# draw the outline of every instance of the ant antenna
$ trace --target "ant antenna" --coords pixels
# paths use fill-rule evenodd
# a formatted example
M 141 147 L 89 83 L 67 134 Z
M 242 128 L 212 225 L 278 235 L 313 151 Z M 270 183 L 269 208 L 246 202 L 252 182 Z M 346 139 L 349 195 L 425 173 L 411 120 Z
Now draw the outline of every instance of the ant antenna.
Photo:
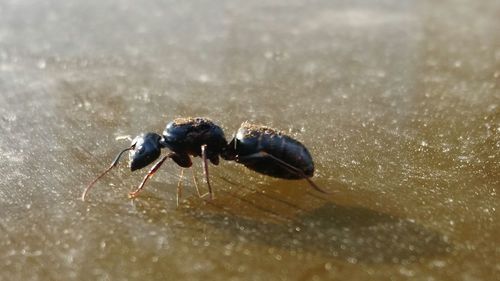
M 86 196 L 89 191 L 94 185 L 98 180 L 106 174 L 113 168 L 118 165 L 119 160 L 124 153 L 134 148 L 135 144 L 121 151 L 115 158 L 109 167 L 105 170 L 96 178 L 90 183 L 88 184 L 81 197 L 81 201 L 85 201 Z

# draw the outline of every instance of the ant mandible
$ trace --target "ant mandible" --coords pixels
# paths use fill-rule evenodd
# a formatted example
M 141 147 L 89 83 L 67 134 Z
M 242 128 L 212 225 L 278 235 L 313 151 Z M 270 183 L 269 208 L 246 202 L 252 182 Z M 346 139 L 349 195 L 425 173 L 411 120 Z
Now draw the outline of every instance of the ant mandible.
M 246 122 L 242 123 L 238 131 L 228 145 L 222 129 L 207 118 L 198 117 L 194 118 L 178 118 L 167 124 L 162 136 L 155 133 L 148 133 L 139 135 L 132 141 L 131 146 L 121 151 L 108 168 L 89 184 L 84 191 L 81 198 L 85 202 L 86 195 L 98 180 L 117 165 L 123 153 L 129 151 L 131 171 L 140 169 L 150 164 L 160 156 L 162 147 L 172 150 L 151 168 L 135 191 L 129 193 L 129 197 L 133 198 L 142 190 L 146 182 L 159 169 L 166 159 L 170 158 L 181 167 L 186 168 L 193 166 L 189 156 L 201 156 L 205 178 L 208 186 L 210 199 L 213 199 L 213 192 L 210 184 L 207 159 L 215 165 L 219 164 L 219 156 L 228 161 L 235 161 L 259 173 L 278 178 L 289 179 L 304 179 L 316 190 L 323 193 L 329 193 L 318 186 L 310 179 L 314 173 L 314 165 L 311 155 L 303 144 L 282 132 L 263 125 L 257 125 Z M 179 204 L 180 186 L 179 182 L 177 192 L 177 204 Z

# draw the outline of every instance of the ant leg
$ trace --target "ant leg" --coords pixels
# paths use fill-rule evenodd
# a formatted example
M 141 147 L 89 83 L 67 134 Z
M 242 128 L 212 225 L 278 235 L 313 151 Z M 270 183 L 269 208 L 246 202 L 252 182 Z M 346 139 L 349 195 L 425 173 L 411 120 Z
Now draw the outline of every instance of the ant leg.
M 176 152 L 172 154 L 172 160 L 178 165 L 183 168 L 188 168 L 192 166 L 192 162 L 189 155 L 186 153 L 182 153 Z M 195 179 L 195 183 L 198 194 L 199 194 L 198 186 Z M 194 172 L 193 174 L 193 179 L 194 177 Z M 192 169 L 193 171 L 195 170 L 193 169 Z
M 213 192 L 210 183 L 209 178 L 208 163 L 207 159 L 206 150 L 207 145 L 205 144 L 201 146 L 201 149 L 203 169 L 205 177 L 208 187 L 209 196 L 211 200 L 214 198 Z
M 165 156 L 154 165 L 149 171 L 146 175 L 141 183 L 138 187 L 137 189 L 132 192 L 129 192 L 129 198 L 133 198 L 136 197 L 139 192 L 143 189 L 145 184 L 149 178 L 151 178 L 158 169 L 159 169 L 166 159 L 171 158 L 173 155 L 173 153 L 169 153 L 169 154 Z
M 182 195 L 182 184 L 183 178 L 184 168 L 181 168 L 181 173 L 180 171 L 179 179 L 177 187 L 177 194 L 176 198 L 177 208 L 179 205 L 180 199 Z
M 194 168 L 192 170 L 191 168 L 192 174 L 192 176 L 193 182 L 195 186 L 196 191 L 199 197 L 199 198 L 203 197 L 200 192 L 198 185 L 198 182 L 197 181 L 195 172 L 196 172 Z
M 304 172 L 297 168 L 274 156 L 266 152 L 262 151 L 260 152 L 241 157 L 237 160 L 238 162 L 243 161 L 254 159 L 263 158 L 268 158 L 273 160 L 286 169 L 299 175 L 303 178 L 316 190 L 323 193 L 327 194 L 331 194 L 331 192 L 329 192 L 321 188 L 314 183 L 308 176 L 304 174 Z
M 81 199 L 83 201 L 85 201 L 86 196 L 89 191 L 97 181 L 110 171 L 113 168 L 118 165 L 119 160 L 123 154 L 124 153 L 127 151 L 131 150 L 135 147 L 133 146 L 131 146 L 121 151 L 115 158 L 109 167 L 105 170 L 96 178 L 90 183 L 87 186 L 82 194 Z

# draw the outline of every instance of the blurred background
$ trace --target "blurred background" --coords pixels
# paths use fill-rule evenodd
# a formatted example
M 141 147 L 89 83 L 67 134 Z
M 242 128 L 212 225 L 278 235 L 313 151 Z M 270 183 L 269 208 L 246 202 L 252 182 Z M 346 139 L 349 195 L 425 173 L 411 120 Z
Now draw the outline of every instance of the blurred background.
M 500 223 L 498 219 L 500 170 L 500 1 L 327 0 L 307 1 L 93 1 L 51 1 L 5 0 L 0 2 L 0 258 L 0 280 L 468 280 L 500 280 Z M 330 196 L 318 193 L 304 181 L 281 180 L 260 175 L 240 165 L 223 161 L 210 169 L 216 199 L 212 201 L 196 197 L 190 171 L 185 172 L 183 202 L 176 208 L 175 197 L 180 168 L 172 162 L 166 162 L 136 200 L 129 200 L 126 194 L 140 182 L 147 169 L 130 173 L 125 161 L 99 182 L 84 203 L 79 198 L 86 184 L 109 164 L 117 152 L 129 145 L 127 138 L 149 131 L 161 133 L 168 121 L 185 116 L 207 116 L 222 126 L 228 140 L 244 120 L 261 123 L 284 130 L 307 145 L 316 163 L 315 183 L 333 192 Z M 204 191 L 200 160 L 194 159 L 194 170 Z

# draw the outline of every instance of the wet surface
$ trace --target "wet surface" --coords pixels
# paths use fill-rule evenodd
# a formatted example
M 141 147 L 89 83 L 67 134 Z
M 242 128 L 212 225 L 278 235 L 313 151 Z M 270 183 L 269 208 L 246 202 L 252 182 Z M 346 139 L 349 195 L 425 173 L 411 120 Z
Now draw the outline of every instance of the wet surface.
M 0 153 L 2 161 L 0 168 L 0 280 L 389 280 L 493 280 L 500 275 L 500 224 L 498 217 L 500 174 L 500 4 L 495 1 L 386 1 L 359 1 L 193 1 L 187 2 L 149 1 L 141 4 L 131 1 L 3 1 L 0 6 Z M 261 176 L 236 164 L 223 161 L 217 167 L 209 166 L 216 199 L 212 201 L 196 197 L 190 171 L 185 171 L 183 200 L 178 208 L 175 203 L 179 167 L 171 162 L 165 164 L 136 200 L 130 201 L 126 194 L 138 184 L 146 171 L 128 172 L 125 162 L 100 181 L 84 203 L 78 200 L 86 184 L 111 162 L 116 153 L 130 144 L 126 137 L 149 131 L 162 132 L 167 121 L 183 116 L 208 116 L 220 124 L 229 138 L 245 119 L 282 129 L 305 143 L 316 161 L 315 183 L 334 192 L 330 196 L 316 192 L 304 181 L 288 181 Z M 194 160 L 200 187 L 205 191 L 199 159 Z

